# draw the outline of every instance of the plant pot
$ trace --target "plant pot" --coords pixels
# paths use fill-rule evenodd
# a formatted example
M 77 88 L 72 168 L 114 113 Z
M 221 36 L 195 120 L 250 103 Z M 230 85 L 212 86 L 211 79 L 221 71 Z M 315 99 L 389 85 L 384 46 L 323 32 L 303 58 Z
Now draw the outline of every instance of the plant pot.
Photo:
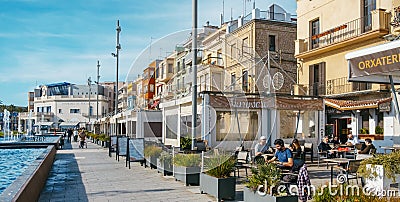
M 174 174 L 172 172 L 172 166 L 171 162 L 167 162 L 161 161 L 158 157 L 157 159 L 157 168 L 158 172 L 163 174 L 163 176 L 170 175 Z
M 266 202 L 264 201 L 273 202 L 298 202 L 298 196 L 272 196 L 268 194 L 262 195 L 256 192 L 254 192 L 250 189 L 248 187 L 244 187 L 243 193 L 244 195 L 244 201 L 251 202 Z
M 236 189 L 236 179 L 235 177 L 223 178 L 218 178 L 208 175 L 204 173 L 200 173 L 200 189 L 201 193 L 206 193 L 211 195 L 217 198 L 218 200 L 219 201 L 223 199 L 231 199 L 231 200 L 235 199 Z
M 150 157 L 146 157 L 146 163 L 147 163 L 149 164 L 151 169 L 157 169 L 157 157 L 153 156 L 148 156 Z
M 174 174 L 175 180 L 178 180 L 184 182 L 186 186 L 191 185 L 199 185 L 200 167 L 191 167 L 175 166 L 174 169 Z

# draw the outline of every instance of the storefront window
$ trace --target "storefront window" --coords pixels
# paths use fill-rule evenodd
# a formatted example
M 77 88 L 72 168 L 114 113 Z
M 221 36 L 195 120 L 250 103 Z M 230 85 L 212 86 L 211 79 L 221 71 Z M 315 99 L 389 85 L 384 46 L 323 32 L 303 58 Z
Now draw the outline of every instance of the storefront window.
M 167 115 L 166 118 L 166 138 L 171 139 L 177 139 L 177 123 L 178 115 Z
M 242 140 L 247 141 L 255 141 L 258 131 L 258 125 L 259 127 L 258 118 L 258 111 L 237 112 L 237 117 L 235 112 L 227 111 L 223 111 L 221 112 L 217 112 L 216 135 L 216 141 L 238 141 Z

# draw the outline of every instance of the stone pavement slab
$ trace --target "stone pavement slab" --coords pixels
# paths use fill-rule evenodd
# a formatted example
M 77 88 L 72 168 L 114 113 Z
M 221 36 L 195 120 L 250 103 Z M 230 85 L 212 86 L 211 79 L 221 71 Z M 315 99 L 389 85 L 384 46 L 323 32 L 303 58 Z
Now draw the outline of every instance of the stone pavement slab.
M 66 144 L 63 150 L 58 150 L 55 161 L 44 188 L 39 199 L 40 202 L 77 201 L 93 201 L 97 202 L 102 201 L 215 201 L 216 199 L 208 195 L 199 193 L 199 188 L 195 186 L 190 187 L 186 187 L 180 182 L 175 181 L 173 177 L 164 177 L 155 170 L 143 167 L 138 163 L 131 163 L 131 169 L 126 168 L 123 157 L 119 162 L 115 160 L 115 156 L 109 158 L 107 149 L 88 142 L 86 149 L 79 149 L 77 143 L 74 142 Z

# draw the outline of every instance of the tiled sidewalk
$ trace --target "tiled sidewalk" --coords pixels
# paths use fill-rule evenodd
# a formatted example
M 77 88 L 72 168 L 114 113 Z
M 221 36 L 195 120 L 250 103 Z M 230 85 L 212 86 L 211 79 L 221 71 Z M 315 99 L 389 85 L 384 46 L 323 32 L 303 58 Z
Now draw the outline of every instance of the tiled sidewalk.
M 163 177 L 154 170 L 142 167 L 139 163 L 131 163 L 131 169 L 126 168 L 124 160 L 117 162 L 114 155 L 112 158 L 108 157 L 108 150 L 99 146 L 88 142 L 88 149 L 79 149 L 76 142 L 71 144 L 67 143 L 65 149 L 57 151 L 56 158 L 45 187 L 42 192 L 39 200 L 40 202 L 55 201 L 97 201 L 190 201 L 215 201 L 216 199 L 210 196 L 204 194 L 200 194 L 198 187 L 186 187 L 180 182 L 175 181 L 173 177 Z

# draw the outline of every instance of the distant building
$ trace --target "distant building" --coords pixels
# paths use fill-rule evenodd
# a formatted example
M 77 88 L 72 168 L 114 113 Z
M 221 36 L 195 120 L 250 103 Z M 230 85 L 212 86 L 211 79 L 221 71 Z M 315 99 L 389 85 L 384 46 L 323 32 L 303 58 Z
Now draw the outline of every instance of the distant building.
M 33 102 L 33 109 L 31 106 L 31 117 L 29 117 L 29 112 L 20 114 L 20 122 L 25 132 L 28 127 L 28 119 L 32 119 L 33 124 L 38 129 L 40 126 L 42 131 L 51 128 L 84 127 L 89 120 L 94 121 L 96 120 L 97 105 L 96 102 L 96 95 L 99 94 L 99 117 L 103 116 L 110 112 L 110 100 L 109 95 L 112 95 L 113 89 L 106 86 L 100 85 L 97 92 L 97 85 L 92 84 L 90 87 L 87 85 L 78 85 L 65 82 L 57 83 L 42 85 L 35 89 L 33 93 L 34 97 Z M 89 99 L 90 101 L 90 107 L 89 104 Z

